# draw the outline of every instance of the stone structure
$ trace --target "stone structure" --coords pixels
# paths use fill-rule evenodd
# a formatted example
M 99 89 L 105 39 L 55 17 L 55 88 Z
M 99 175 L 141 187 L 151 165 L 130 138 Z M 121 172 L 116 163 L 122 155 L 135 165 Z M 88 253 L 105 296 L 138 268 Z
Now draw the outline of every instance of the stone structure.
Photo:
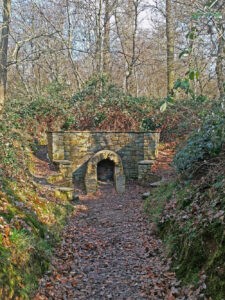
M 123 193 L 125 190 L 125 176 L 124 174 L 122 161 L 119 155 L 116 153 L 112 151 L 108 150 L 103 150 L 98 152 L 88 161 L 86 171 L 85 180 L 85 184 L 87 193 L 91 193 L 96 191 L 97 189 L 97 167 L 98 163 L 104 160 L 109 160 L 114 162 L 114 179 L 115 187 L 118 193 Z
M 156 175 L 151 172 L 152 167 L 155 161 L 153 160 L 144 160 L 139 162 L 138 163 L 138 180 L 140 184 L 145 186 L 145 185 L 149 186 L 148 185 L 153 182 L 161 180 L 160 179 L 160 177 Z
M 159 139 L 159 133 L 153 132 L 93 132 L 87 131 L 79 132 L 76 131 L 72 132 L 48 132 L 48 150 L 50 159 L 54 162 L 59 165 L 59 169 L 64 178 L 72 182 L 72 176 L 75 181 L 84 181 L 88 193 L 97 191 L 97 173 L 98 163 L 104 160 L 108 160 L 114 163 L 114 172 L 113 176 L 116 190 L 121 193 L 125 191 L 125 178 L 130 179 L 142 178 L 140 180 L 148 179 L 149 175 L 150 167 L 157 156 L 157 150 Z M 146 163 L 140 163 L 144 161 Z

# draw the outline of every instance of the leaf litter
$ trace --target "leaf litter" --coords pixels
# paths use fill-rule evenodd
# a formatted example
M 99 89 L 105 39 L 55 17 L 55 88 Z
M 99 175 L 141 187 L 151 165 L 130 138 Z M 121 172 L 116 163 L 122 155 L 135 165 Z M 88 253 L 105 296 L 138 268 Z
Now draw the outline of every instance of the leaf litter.
M 156 234 L 157 232 L 148 219 L 144 211 L 144 204 L 141 195 L 147 190 L 133 182 L 129 182 L 126 187 L 126 192 L 121 195 L 116 193 L 112 183 L 101 185 L 98 192 L 94 195 L 80 195 L 80 201 L 76 205 L 75 213 L 65 228 L 60 245 L 55 251 L 50 270 L 40 281 L 38 290 L 33 300 L 51 300 L 56 299 L 68 300 L 72 299 L 85 300 L 111 299 L 122 300 L 142 299 L 161 300 L 187 300 L 206 299 L 204 294 L 205 286 L 205 278 L 203 274 L 197 289 L 193 287 L 182 287 L 180 282 L 170 268 L 171 260 L 167 256 L 162 242 Z M 157 169 L 162 169 L 160 164 Z M 166 169 L 166 177 L 168 172 Z

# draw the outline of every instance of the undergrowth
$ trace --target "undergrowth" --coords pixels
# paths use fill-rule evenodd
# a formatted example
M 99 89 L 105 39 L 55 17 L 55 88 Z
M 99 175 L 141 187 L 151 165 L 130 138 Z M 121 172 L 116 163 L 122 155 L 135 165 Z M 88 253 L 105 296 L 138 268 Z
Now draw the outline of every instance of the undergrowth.
M 53 195 L 46 195 L 42 198 L 39 194 L 41 188 L 36 188 L 28 178 L 24 183 L 18 182 L 16 178 L 12 179 L 1 179 L 0 204 L 0 259 L 1 263 L 0 278 L 0 299 L 15 299 L 17 296 L 20 299 L 30 299 L 30 296 L 37 286 L 37 280 L 48 268 L 53 248 L 60 239 L 59 234 L 65 224 L 66 219 L 73 209 L 69 203 L 62 203 L 53 198 Z
M 160 236 L 164 241 L 167 249 L 168 255 L 172 257 L 172 268 L 184 284 L 192 284 L 197 287 L 202 274 L 206 274 L 206 295 L 214 300 L 220 300 L 225 298 L 225 234 L 224 230 L 225 222 L 225 156 L 224 123 L 224 111 L 216 106 L 214 110 L 206 116 L 204 116 L 204 120 L 198 131 L 190 136 L 186 142 L 177 152 L 175 156 L 174 162 L 177 172 L 177 179 L 171 183 L 156 189 L 146 202 L 146 208 L 151 220 L 157 223 Z
M 174 159 L 174 164 L 178 172 L 187 174 L 190 176 L 194 176 L 198 169 L 202 164 L 206 160 L 212 157 L 216 157 L 221 151 L 225 140 L 225 115 L 224 111 L 221 106 L 219 111 L 218 108 L 211 113 L 206 116 L 200 128 L 193 134 L 189 138 L 186 143 L 184 147 L 177 152 Z
M 216 300 L 222 300 L 225 296 L 225 265 L 224 261 L 225 253 L 224 219 L 225 215 L 225 192 L 224 188 L 225 178 L 221 178 L 214 179 L 210 178 L 207 183 L 203 182 L 178 182 L 166 185 L 153 193 L 146 202 L 146 208 L 151 220 L 157 224 L 159 229 L 159 234 L 164 241 L 166 246 L 168 256 L 172 256 L 172 268 L 185 285 L 191 284 L 197 287 L 201 274 L 206 274 L 206 294 Z
M 0 203 L 0 260 L 1 264 L 0 277 L 0 299 L 29 299 L 37 286 L 38 279 L 48 268 L 51 257 L 52 250 L 60 239 L 60 233 L 64 226 L 67 218 L 71 213 L 73 209 L 71 204 L 58 201 L 50 194 L 46 194 L 44 197 L 39 195 L 43 188 L 34 186 L 29 178 L 20 174 L 20 183 L 16 177 L 12 178 L 1 178 Z
M 25 102 L 20 106 L 20 100 L 8 101 L 0 126 L 0 267 L 0 299 L 31 299 L 32 295 L 37 287 L 38 280 L 48 269 L 53 249 L 60 240 L 60 233 L 65 225 L 68 217 L 73 212 L 73 206 L 69 203 L 56 199 L 53 193 L 34 181 L 30 173 L 29 168 L 32 164 L 32 155 L 31 146 L 35 145 L 35 138 L 41 138 L 44 126 L 41 121 L 34 117 L 33 112 L 38 113 L 37 106 L 41 115 L 43 111 L 38 104 L 32 113 L 25 110 L 30 104 Z

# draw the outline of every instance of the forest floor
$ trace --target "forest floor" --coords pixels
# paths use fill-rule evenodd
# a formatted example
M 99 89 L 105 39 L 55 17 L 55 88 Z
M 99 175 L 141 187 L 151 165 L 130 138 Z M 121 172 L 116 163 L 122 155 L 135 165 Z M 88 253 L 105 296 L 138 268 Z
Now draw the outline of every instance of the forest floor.
M 164 299 L 170 300 L 177 299 L 197 299 L 190 290 L 181 287 L 174 273 L 170 271 L 170 261 L 166 255 L 162 242 L 157 236 L 157 229 L 155 225 L 150 223 L 144 211 L 144 202 L 141 195 L 148 189 L 137 185 L 135 182 L 129 182 L 126 186 L 126 192 L 120 195 L 115 192 L 112 183 L 102 183 L 99 190 L 94 196 L 82 194 L 76 206 L 75 212 L 69 223 L 65 228 L 61 243 L 55 252 L 49 272 L 40 281 L 40 285 L 34 300 L 72 299 L 85 300 L 91 299 L 95 300 L 102 299 L 149 299 L 153 300 Z M 167 155 L 161 152 L 157 168 L 164 176 L 167 181 L 172 174 L 169 164 L 170 159 L 165 163 Z
M 76 213 L 65 230 L 61 245 L 55 253 L 50 272 L 40 283 L 40 287 L 35 299 L 159 299 L 170 299 L 178 284 L 174 274 L 169 271 L 169 263 L 164 254 L 162 243 L 154 234 L 143 212 L 143 201 L 141 197 L 144 190 L 135 184 L 130 183 L 127 187 L 125 195 L 118 195 L 110 184 L 103 185 L 100 191 L 94 196 L 81 196 L 80 204 L 77 205 Z

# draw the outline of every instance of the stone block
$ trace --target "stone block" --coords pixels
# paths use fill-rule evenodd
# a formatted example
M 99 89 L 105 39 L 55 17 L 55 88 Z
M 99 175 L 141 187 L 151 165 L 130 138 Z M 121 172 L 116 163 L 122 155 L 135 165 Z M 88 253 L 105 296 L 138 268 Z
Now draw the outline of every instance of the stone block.
M 157 180 L 158 176 L 152 173 L 151 170 L 152 166 L 154 162 L 154 160 L 143 160 L 138 163 L 138 180 L 141 185 L 147 185 Z
M 74 192 L 73 195 L 73 199 L 71 199 L 75 202 L 79 202 L 80 200 L 79 194 L 78 194 Z
M 143 165 L 146 166 L 152 166 L 154 164 L 155 160 L 141 160 L 143 161 L 139 161 L 138 164 L 138 165 L 143 166 Z
M 71 172 L 74 172 L 75 178 L 84 178 L 85 176 L 87 162 L 98 152 L 104 149 L 109 150 L 118 154 L 122 160 L 124 172 L 128 178 L 133 178 L 138 176 L 142 178 L 147 177 L 147 172 L 138 170 L 138 162 L 143 159 L 148 160 L 154 159 L 157 155 L 157 147 L 159 139 L 159 134 L 148 132 L 90 132 L 85 132 L 56 132 L 48 134 L 48 141 L 49 157 L 53 160 L 60 160 L 67 159 L 72 161 L 72 165 L 71 169 L 65 166 L 60 167 L 62 172 L 66 178 L 66 176 L 71 177 Z M 97 189 L 96 185 L 90 185 L 92 190 Z M 115 172 L 119 176 L 122 172 Z M 94 168 L 96 170 L 96 164 Z
M 95 193 L 97 190 L 97 186 L 98 188 L 97 184 L 97 180 L 87 180 L 86 182 L 85 180 L 86 193 L 88 194 Z
M 60 181 L 60 186 L 63 187 L 73 188 L 73 179 L 71 178 L 68 178 L 64 179 L 61 183 Z
M 125 176 L 123 175 L 118 175 L 115 179 L 115 185 L 116 191 L 120 194 L 125 192 Z
M 73 188 L 65 187 L 58 187 L 57 189 L 56 187 L 55 193 L 55 197 L 60 199 L 64 201 L 72 201 L 73 199 L 74 190 Z
M 142 198 L 143 200 L 147 199 L 150 195 L 150 192 L 146 192 L 142 194 Z
M 64 180 L 64 176 L 61 174 L 54 174 L 56 175 L 51 175 L 46 178 L 48 179 L 46 179 L 49 184 L 54 184 L 58 182 L 60 182 Z

